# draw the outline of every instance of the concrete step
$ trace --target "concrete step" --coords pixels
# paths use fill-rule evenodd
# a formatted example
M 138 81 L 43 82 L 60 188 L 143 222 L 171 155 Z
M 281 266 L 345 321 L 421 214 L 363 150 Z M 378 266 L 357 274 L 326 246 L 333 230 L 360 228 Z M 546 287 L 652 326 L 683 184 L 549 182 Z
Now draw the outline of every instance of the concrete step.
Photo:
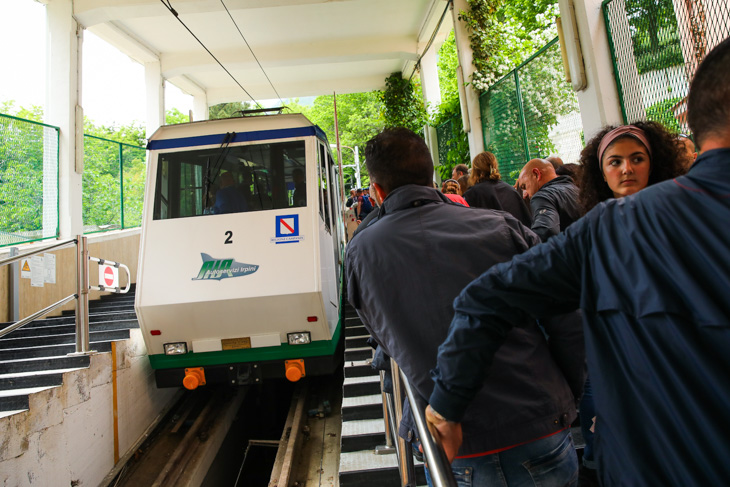
M 345 342 L 345 350 L 352 350 L 350 349 L 369 347 L 371 348 L 368 342 L 370 335 L 366 333 L 365 335 L 351 336 L 346 335 Z
M 368 333 L 364 325 L 358 325 L 356 326 L 349 326 L 345 328 L 345 336 L 348 337 L 357 336 L 368 335 Z
M 21 350 L 36 347 L 40 347 L 56 345 L 75 344 L 76 336 L 74 332 L 63 334 L 47 334 L 25 337 L 17 337 L 7 338 L 0 340 L 0 355 L 3 351 L 12 349 Z M 124 329 L 110 330 L 90 331 L 89 336 L 91 342 L 95 342 L 125 339 L 129 337 L 129 329 L 123 328 Z
M 374 419 L 383 418 L 382 402 L 382 398 L 381 394 L 375 394 L 371 395 L 343 398 L 342 407 L 342 418 L 343 422 L 348 421 L 368 419 Z
M 108 321 L 127 320 L 136 320 L 137 318 L 135 312 L 131 311 L 89 313 L 89 323 Z M 35 327 L 59 325 L 64 324 L 75 324 L 75 316 L 60 316 L 36 320 L 24 326 L 23 328 L 28 329 Z M 12 322 L 0 323 L 0 329 L 1 329 L 8 325 L 12 324 Z
M 62 385 L 63 379 L 63 372 L 54 372 L 43 371 L 35 373 L 13 374 L 8 374 L 0 377 L 0 390 L 22 389 L 36 387 L 45 387 Z
M 20 361 L 28 359 L 36 359 L 58 357 L 64 356 L 76 352 L 75 342 L 72 344 L 52 345 L 29 348 L 0 350 L 0 364 L 10 362 L 15 360 Z M 90 350 L 97 352 L 106 352 L 111 351 L 111 341 L 90 342 Z M 127 336 L 118 339 L 124 339 L 129 338 L 128 329 Z
M 364 450 L 369 450 L 373 451 L 376 447 L 385 445 L 385 426 L 383 418 L 377 419 L 343 422 L 341 433 L 341 452 L 346 453 Z
M 358 377 L 345 377 L 343 385 L 343 397 L 350 397 L 381 394 L 380 375 L 377 375 L 373 375 Z
M 0 377 L 6 374 L 15 374 L 25 372 L 33 372 L 51 370 L 81 368 L 88 367 L 90 363 L 90 355 L 75 355 L 73 356 L 47 357 L 41 358 L 33 358 L 21 360 L 5 361 L 0 361 Z
M 371 451 L 366 450 L 341 454 L 339 479 L 341 487 L 397 487 L 401 486 L 398 470 L 396 455 L 376 455 Z M 423 463 L 418 462 L 416 466 L 416 479 L 418 485 L 426 485 Z
M 367 360 L 359 360 L 345 361 L 344 374 L 345 378 L 352 377 L 358 377 L 371 376 L 378 375 L 378 372 L 372 368 L 370 364 L 370 360 L 366 359 Z
M 0 343 L 6 339 L 23 338 L 64 334 L 75 333 L 75 324 L 64 324 L 29 328 L 23 327 L 16 330 L 0 339 Z M 90 332 L 110 330 L 127 329 L 139 328 L 139 324 L 137 320 L 120 320 L 116 321 L 94 322 L 89 324 Z
M 365 360 L 372 359 L 373 352 L 373 348 L 369 346 L 364 347 L 347 349 L 346 348 L 344 354 L 345 362 Z

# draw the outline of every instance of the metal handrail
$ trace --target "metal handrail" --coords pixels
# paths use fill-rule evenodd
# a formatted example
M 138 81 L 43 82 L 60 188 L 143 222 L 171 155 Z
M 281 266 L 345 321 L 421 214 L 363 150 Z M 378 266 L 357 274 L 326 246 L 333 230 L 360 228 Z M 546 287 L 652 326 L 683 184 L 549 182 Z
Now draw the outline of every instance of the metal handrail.
M 400 370 L 401 377 L 412 411 L 425 457 L 428 465 L 432 483 L 437 487 L 456 487 L 457 484 L 455 480 L 447 457 L 439 439 L 434 437 L 429 430 L 425 416 L 425 407 L 422 408 L 421 400 L 415 394 L 405 374 Z
M 42 253 L 74 245 L 76 246 L 77 292 L 23 319 L 11 324 L 0 331 L 0 338 L 41 317 L 75 299 L 77 300 L 75 318 L 76 354 L 85 354 L 90 353 L 89 320 L 88 292 L 91 288 L 89 284 L 88 265 L 89 259 L 102 263 L 106 262 L 118 268 L 123 267 L 127 273 L 127 285 L 125 289 L 104 287 L 105 286 L 94 287 L 94 289 L 119 293 L 126 293 L 131 287 L 131 273 L 126 265 L 89 256 L 87 237 L 78 234 L 77 238 L 50 245 L 28 252 L 0 260 L 0 267 L 17 262 L 25 258 Z
M 393 436 L 399 440 L 395 442 L 402 486 L 416 486 L 415 471 L 413 465 L 413 457 L 407 443 L 397 435 L 397 429 L 402 417 L 402 401 L 400 397 L 401 382 L 411 406 L 419 437 L 428 466 L 432 482 L 435 487 L 456 487 L 457 483 L 453 476 L 450 464 L 439 439 L 433 437 L 428 428 L 424 413 L 425 409 L 422 402 L 413 390 L 407 378 L 396 362 L 391 357 L 391 369 L 394 393 L 393 395 L 387 394 L 388 398 L 389 418 L 385 425 L 386 429 L 391 429 Z
M 49 313 L 59 307 L 77 298 L 77 294 L 73 294 L 27 317 L 8 326 L 0 331 L 0 338 L 25 325 Z
M 25 258 L 42 253 L 48 252 L 50 250 L 58 249 L 69 246 L 77 244 L 77 239 L 73 239 L 46 246 L 36 250 L 13 256 L 8 257 L 0 260 L 0 267 L 17 262 Z

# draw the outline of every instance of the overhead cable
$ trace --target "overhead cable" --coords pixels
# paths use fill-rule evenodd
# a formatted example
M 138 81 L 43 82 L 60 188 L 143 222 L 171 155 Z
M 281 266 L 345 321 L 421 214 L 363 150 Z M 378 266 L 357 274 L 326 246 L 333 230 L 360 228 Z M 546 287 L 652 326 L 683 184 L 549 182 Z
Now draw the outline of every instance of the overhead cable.
M 178 12 L 171 6 L 171 0 L 160 0 L 163 5 L 170 11 L 181 24 L 210 55 L 231 78 L 246 94 L 253 102 L 261 108 L 263 108 L 261 104 L 251 95 L 217 58 L 180 18 Z
M 232 15 L 225 4 L 223 0 L 219 0 L 228 14 L 231 20 L 253 56 L 267 80 L 281 103 L 283 107 L 284 103 L 279 94 L 267 74 L 242 32 Z
M 413 77 L 421 62 L 421 60 L 425 54 L 430 48 L 437 34 L 440 29 L 447 12 L 451 8 L 453 0 L 448 0 L 446 7 L 440 18 L 438 24 L 432 34 L 423 52 L 418 58 L 414 66 L 414 68 L 409 78 L 409 83 Z

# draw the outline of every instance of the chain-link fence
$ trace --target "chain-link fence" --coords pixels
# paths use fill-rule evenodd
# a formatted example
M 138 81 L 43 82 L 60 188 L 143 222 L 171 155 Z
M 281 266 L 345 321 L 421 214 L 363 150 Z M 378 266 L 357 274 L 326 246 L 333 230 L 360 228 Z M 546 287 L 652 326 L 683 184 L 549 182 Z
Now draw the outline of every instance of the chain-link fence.
M 84 146 L 83 203 L 82 202 L 84 232 L 87 233 L 135 227 L 141 224 L 146 168 L 145 162 L 146 152 L 144 148 L 130 145 L 89 135 L 84 135 Z
M 30 242 L 48 238 L 55 238 L 59 235 L 58 188 L 59 128 L 41 123 L 0 114 L 0 246 L 4 246 Z
M 503 181 L 513 184 L 519 171 L 526 162 L 533 158 L 545 158 L 551 155 L 557 155 L 566 163 L 577 163 L 583 144 L 583 133 L 577 98 L 570 85 L 565 79 L 558 39 L 555 38 L 526 61 L 496 83 L 479 97 L 485 148 L 496 155 Z
M 730 2 L 726 0 L 604 0 L 603 11 L 608 33 L 617 85 L 625 123 L 647 119 L 661 122 L 670 130 L 688 133 L 686 122 L 686 98 L 690 81 L 697 67 L 707 53 L 715 46 L 730 35 Z

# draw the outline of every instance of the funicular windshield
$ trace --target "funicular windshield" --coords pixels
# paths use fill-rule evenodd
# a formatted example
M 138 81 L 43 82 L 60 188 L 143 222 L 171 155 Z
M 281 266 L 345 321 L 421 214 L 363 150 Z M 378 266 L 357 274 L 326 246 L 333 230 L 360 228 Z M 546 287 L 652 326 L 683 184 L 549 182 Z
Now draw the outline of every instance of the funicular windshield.
M 154 203 L 153 220 L 159 220 L 219 214 L 256 211 L 306 206 L 306 188 L 305 141 L 281 142 L 172 152 L 159 154 Z

